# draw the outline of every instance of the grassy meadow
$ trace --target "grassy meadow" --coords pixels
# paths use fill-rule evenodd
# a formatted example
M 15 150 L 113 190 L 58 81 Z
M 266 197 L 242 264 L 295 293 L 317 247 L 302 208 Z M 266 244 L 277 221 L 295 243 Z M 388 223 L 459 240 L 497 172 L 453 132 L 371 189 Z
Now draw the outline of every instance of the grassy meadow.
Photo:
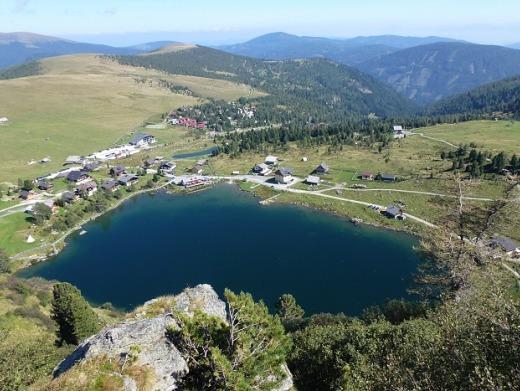
M 120 65 L 93 55 L 78 55 L 53 58 L 42 61 L 42 75 L 0 81 L 0 114 L 9 118 L 9 124 L 0 128 L 0 182 L 16 182 L 17 178 L 32 178 L 57 169 L 68 155 L 84 155 L 112 145 L 138 127 L 148 118 L 184 105 L 193 105 L 205 101 L 200 98 L 173 93 L 159 84 L 159 80 L 167 80 L 187 86 L 198 95 L 212 98 L 233 99 L 254 94 L 248 86 L 222 81 L 180 76 L 169 76 L 159 72 Z M 45 157 L 51 157 L 52 163 L 27 165 L 31 160 L 38 161 Z M 148 130 L 151 134 L 157 130 Z

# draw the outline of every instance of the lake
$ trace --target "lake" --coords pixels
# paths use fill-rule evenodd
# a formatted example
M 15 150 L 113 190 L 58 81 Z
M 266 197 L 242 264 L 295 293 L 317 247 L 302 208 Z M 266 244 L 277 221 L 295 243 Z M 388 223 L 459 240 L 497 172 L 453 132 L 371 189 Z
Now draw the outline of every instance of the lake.
M 211 155 L 218 150 L 218 146 L 215 146 L 202 150 L 192 152 L 177 154 L 172 157 L 175 159 L 186 159 L 193 158 L 210 156 Z
M 261 299 L 272 308 L 277 298 L 284 293 L 292 293 L 308 313 L 329 312 L 344 312 L 351 315 L 359 314 L 366 306 L 382 303 L 388 298 L 409 298 L 406 291 L 421 259 L 413 248 L 418 239 L 406 234 L 364 226 L 354 226 L 344 219 L 302 207 L 280 205 L 262 206 L 251 194 L 240 191 L 237 186 L 221 184 L 209 190 L 192 195 L 148 194 L 138 196 L 84 227 L 88 234 L 71 236 L 65 249 L 53 259 L 24 270 L 19 274 L 24 277 L 40 277 L 70 282 L 80 289 L 88 300 L 96 304 L 110 302 L 117 307 L 129 310 L 149 299 L 162 295 L 178 293 L 186 287 L 209 282 L 221 295 L 226 287 L 238 292 L 242 290 L 252 293 L 255 299 Z

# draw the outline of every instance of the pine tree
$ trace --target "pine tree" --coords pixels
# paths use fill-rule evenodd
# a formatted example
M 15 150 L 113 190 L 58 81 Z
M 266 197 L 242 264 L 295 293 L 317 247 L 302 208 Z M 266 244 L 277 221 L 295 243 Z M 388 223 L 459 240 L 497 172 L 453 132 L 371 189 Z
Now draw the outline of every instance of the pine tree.
M 101 326 L 100 320 L 77 288 L 68 283 L 59 283 L 54 286 L 53 292 L 52 313 L 52 318 L 56 323 L 58 327 L 57 334 L 57 341 L 60 346 L 64 343 L 76 345 L 85 338 L 94 334 L 100 330 Z
M 290 294 L 284 294 L 278 299 L 277 306 L 277 313 L 284 322 L 303 318 L 305 312 L 302 307 L 298 305 L 295 298 Z

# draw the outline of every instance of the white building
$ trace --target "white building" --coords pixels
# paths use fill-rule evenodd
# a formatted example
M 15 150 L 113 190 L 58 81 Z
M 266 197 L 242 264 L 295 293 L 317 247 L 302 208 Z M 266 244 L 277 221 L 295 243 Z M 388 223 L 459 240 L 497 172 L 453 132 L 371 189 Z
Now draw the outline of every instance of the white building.
M 276 165 L 278 162 L 278 158 L 275 156 L 270 155 L 268 156 L 267 156 L 264 162 L 268 165 Z
M 5 124 L 9 122 L 7 121 L 9 121 L 7 117 L 0 117 L 0 124 Z

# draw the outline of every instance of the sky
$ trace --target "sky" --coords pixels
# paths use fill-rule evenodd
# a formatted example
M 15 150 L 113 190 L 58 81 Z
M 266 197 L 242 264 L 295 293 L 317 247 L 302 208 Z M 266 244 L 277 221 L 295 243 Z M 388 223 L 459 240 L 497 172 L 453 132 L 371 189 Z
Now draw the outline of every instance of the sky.
M 264 33 L 280 31 L 301 35 L 335 37 L 347 37 L 388 34 L 419 36 L 437 35 L 483 43 L 499 44 L 520 42 L 520 0 L 353 0 L 263 0 L 254 2 L 221 0 L 0 0 L 0 32 L 24 31 L 57 36 L 84 41 L 122 46 L 156 40 L 188 41 L 204 44 L 217 44 L 243 41 Z

